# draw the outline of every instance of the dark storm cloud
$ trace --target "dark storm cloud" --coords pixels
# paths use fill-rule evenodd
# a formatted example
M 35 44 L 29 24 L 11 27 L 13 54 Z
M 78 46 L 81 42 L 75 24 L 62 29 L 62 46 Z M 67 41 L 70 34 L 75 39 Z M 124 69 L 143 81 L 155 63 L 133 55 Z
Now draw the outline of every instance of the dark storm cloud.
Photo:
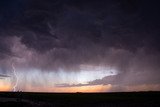
M 74 1 L 70 0 L 50 1 L 51 0 L 41 1 L 36 0 L 22 1 L 16 0 L 15 2 L 11 1 L 5 2 L 2 4 L 6 7 L 1 9 L 3 13 L 1 17 L 3 23 L 6 18 L 8 19 L 6 23 L 4 23 L 2 27 L 6 25 L 9 31 L 10 35 L 15 34 L 13 35 L 22 36 L 22 41 L 27 47 L 35 49 L 42 52 L 47 51 L 53 48 L 69 48 L 78 47 L 79 43 L 84 42 L 98 43 L 107 47 L 113 47 L 129 49 L 133 51 L 140 47 L 146 46 L 152 48 L 159 48 L 158 42 L 159 38 L 157 30 L 159 25 L 158 7 L 156 3 L 152 2 L 148 4 L 147 1 L 129 1 L 125 0 L 119 1 L 106 1 L 104 0 L 100 1 L 96 0 L 92 1 Z M 9 14 L 12 17 L 5 16 Z M 149 4 L 151 8 L 147 8 Z M 74 41 L 77 37 L 79 39 Z M 23 7 L 20 5 L 24 5 Z
M 80 84 L 82 83 L 78 84 L 69 84 L 66 83 L 62 84 L 57 84 L 54 86 L 59 87 L 74 87 L 87 86 L 91 84 Z
M 9 76 L 4 74 L 0 74 L 0 78 L 2 78 L 11 77 Z
M 10 77 L 10 76 L 2 74 L 0 74 L 0 77 Z
M 136 70 L 142 68 L 149 67 L 151 72 L 158 74 L 160 69 L 158 68 L 160 60 L 159 51 L 160 47 L 159 42 L 160 39 L 159 34 L 159 28 L 160 24 L 159 17 L 159 7 L 156 2 L 152 1 L 153 2 L 142 0 L 121 0 L 123 1 L 111 0 L 108 1 L 104 0 L 56 0 L 28 0 L 22 1 L 18 0 L 14 1 L 9 0 L 2 3 L 0 18 L 0 42 L 0 57 L 10 60 L 10 56 L 19 57 L 24 57 L 28 66 L 46 70 L 56 70 L 60 68 L 63 68 L 69 71 L 74 71 L 78 69 L 80 64 L 96 65 L 113 66 L 120 72 L 124 74 L 134 67 L 129 63 L 134 63 Z M 153 60 L 149 63 L 145 63 L 146 59 Z M 140 49 L 144 50 L 140 55 L 139 52 Z M 145 59 L 140 61 L 139 57 Z M 10 38 L 8 42 L 5 38 Z M 16 44 L 16 49 L 12 47 Z M 19 39 L 15 39 L 16 36 Z M 156 58 L 153 57 L 155 54 Z

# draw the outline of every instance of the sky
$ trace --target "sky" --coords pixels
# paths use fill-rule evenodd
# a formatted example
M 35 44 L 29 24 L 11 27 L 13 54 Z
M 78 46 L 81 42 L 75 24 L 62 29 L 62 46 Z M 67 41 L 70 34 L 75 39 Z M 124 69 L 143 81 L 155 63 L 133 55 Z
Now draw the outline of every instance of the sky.
M 13 91 L 36 92 L 117 92 L 140 91 L 160 91 L 160 31 L 159 33 L 160 25 L 160 9 L 158 1 L 154 0 L 1 0 L 0 3 L 0 91 Z

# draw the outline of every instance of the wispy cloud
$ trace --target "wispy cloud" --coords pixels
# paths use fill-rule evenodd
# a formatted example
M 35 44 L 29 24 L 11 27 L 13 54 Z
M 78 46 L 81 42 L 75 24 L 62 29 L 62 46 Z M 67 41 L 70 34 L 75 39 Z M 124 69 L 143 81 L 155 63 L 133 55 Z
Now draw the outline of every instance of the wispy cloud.
M 9 75 L 4 74 L 0 74 L 0 79 L 2 79 L 10 77 Z

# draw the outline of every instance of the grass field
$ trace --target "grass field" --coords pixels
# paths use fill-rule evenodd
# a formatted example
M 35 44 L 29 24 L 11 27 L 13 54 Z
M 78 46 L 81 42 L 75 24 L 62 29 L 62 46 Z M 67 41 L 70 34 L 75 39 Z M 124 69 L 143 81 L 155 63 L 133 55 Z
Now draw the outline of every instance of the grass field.
M 9 107 L 13 106 L 22 107 L 160 107 L 160 92 L 131 92 L 111 93 L 41 93 L 23 92 L 0 92 L 0 107 Z

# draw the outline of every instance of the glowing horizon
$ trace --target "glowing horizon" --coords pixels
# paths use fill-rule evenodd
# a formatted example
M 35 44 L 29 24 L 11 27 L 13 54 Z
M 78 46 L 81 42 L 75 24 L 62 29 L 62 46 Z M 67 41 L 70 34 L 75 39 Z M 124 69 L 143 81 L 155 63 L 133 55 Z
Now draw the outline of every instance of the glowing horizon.
M 68 0 L 41 0 L 39 3 L 38 0 L 4 0 L 0 2 L 0 91 L 37 91 L 52 92 L 56 91 L 65 92 L 74 92 L 78 91 L 89 92 L 93 91 L 98 92 L 104 91 L 108 92 L 135 91 L 160 90 L 160 42 L 159 31 L 160 27 L 159 8 L 158 3 L 152 2 L 133 0 L 130 2 L 127 0 L 118 1 L 120 0 Z

